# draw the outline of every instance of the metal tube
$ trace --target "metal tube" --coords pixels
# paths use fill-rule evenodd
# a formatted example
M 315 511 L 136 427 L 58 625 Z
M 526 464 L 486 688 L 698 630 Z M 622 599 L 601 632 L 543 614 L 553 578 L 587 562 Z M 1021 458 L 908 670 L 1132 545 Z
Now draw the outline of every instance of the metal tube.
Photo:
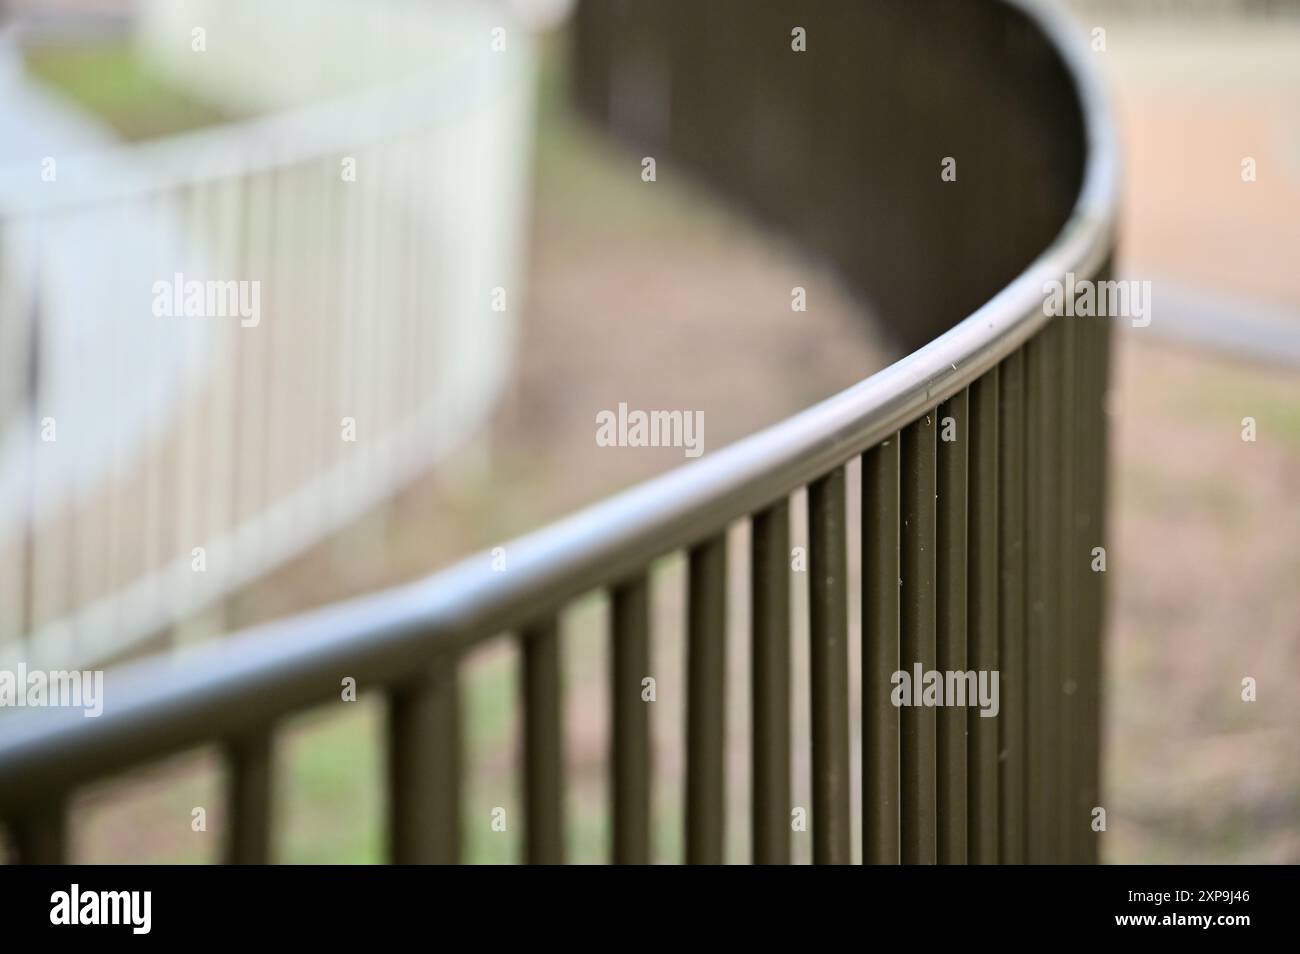
M 1026 810 L 1025 733 L 1027 689 L 1025 662 L 1024 597 L 1025 551 L 1024 545 L 1025 513 L 1023 496 L 1025 484 L 1025 411 L 1024 398 L 1025 376 L 1023 351 L 1016 351 L 999 369 L 998 521 L 999 585 L 998 589 L 999 649 L 1001 709 L 999 720 L 999 857 L 1002 864 L 1019 864 L 1025 861 L 1025 814 Z
M 967 671 L 967 489 L 971 427 L 968 392 L 961 392 L 942 405 L 938 410 L 936 565 L 937 619 L 937 669 L 943 674 Z M 945 864 L 964 864 L 967 860 L 967 708 L 946 696 L 948 686 L 945 682 L 943 704 L 937 713 L 937 814 L 938 862 Z
M 1057 383 L 1060 371 L 1056 342 L 1060 321 L 1026 345 L 1026 446 L 1027 484 L 1024 490 L 1026 516 L 1025 614 L 1028 715 L 1026 723 L 1027 833 L 1027 861 L 1039 865 L 1057 860 L 1054 818 L 1058 795 L 1056 755 L 1059 670 L 1059 639 L 1057 610 L 1059 594 L 1059 553 L 1057 513 L 1059 505 L 1059 395 Z
M 999 371 L 996 367 L 972 386 L 970 402 L 970 434 L 968 540 L 968 665 L 977 672 L 999 673 L 999 704 L 1004 699 L 998 654 L 998 607 L 999 569 L 998 535 Z M 997 864 L 999 849 L 998 740 L 999 718 L 982 716 L 978 708 L 968 711 L 968 862 L 978 864 Z
M 1088 768 L 1092 782 L 1090 806 L 1100 806 L 1104 781 L 1101 772 L 1101 740 L 1103 736 L 1105 639 L 1108 604 L 1108 588 L 1105 574 L 1097 573 L 1092 578 L 1095 582 L 1095 622 L 1090 634 L 1093 643 L 1090 647 L 1090 663 L 1091 713 L 1088 758 Z M 1094 409 L 1100 433 L 1097 444 L 1099 448 L 1095 463 L 1097 497 L 1095 507 L 1100 544 L 1104 546 L 1108 540 L 1107 521 L 1109 490 L 1108 448 L 1109 438 L 1109 396 L 1112 330 L 1109 322 L 1096 322 L 1100 369 L 1097 376 L 1099 391 Z M 1090 838 L 1090 863 L 1099 862 L 1103 837 Z M 1103 275 L 1110 275 L 1109 263 L 1103 270 Z
M 900 612 L 901 632 L 900 668 L 907 673 L 910 692 L 900 718 L 901 859 L 904 864 L 932 864 L 937 862 L 936 796 L 937 753 L 935 708 L 923 705 L 925 685 L 917 685 L 918 667 L 921 677 L 937 668 L 935 583 L 936 565 L 936 426 L 933 410 L 902 431 L 901 498 L 902 513 L 901 548 L 902 583 Z
M 415 681 L 395 686 L 389 691 L 388 738 L 389 858 L 395 863 L 455 864 L 461 860 L 461 758 L 459 686 L 455 660 L 447 657 Z
M 643 574 L 613 588 L 611 649 L 612 769 L 613 862 L 617 864 L 646 864 L 650 862 L 651 762 L 649 703 L 642 699 L 642 682 L 650 673 L 648 577 Z
M 725 784 L 725 603 L 726 565 L 725 532 L 691 548 L 688 555 L 688 661 L 686 800 L 686 862 L 693 864 L 721 864 L 724 857 Z
M 1056 433 L 1058 442 L 1059 486 L 1057 545 L 1059 553 L 1059 593 L 1056 628 L 1059 642 L 1059 675 L 1053 687 L 1058 718 L 1057 737 L 1053 744 L 1056 760 L 1057 794 L 1053 814 L 1057 861 L 1073 862 L 1073 842 L 1079 817 L 1076 811 L 1076 760 L 1079 750 L 1078 721 L 1079 661 L 1079 607 L 1076 602 L 1075 588 L 1080 562 L 1086 562 L 1086 551 L 1079 547 L 1076 531 L 1075 475 L 1076 471 L 1075 444 L 1077 431 L 1076 408 L 1076 319 L 1061 319 L 1057 345 L 1060 372 L 1057 379 L 1059 415 Z
M 520 635 L 523 653 L 524 710 L 525 857 L 529 864 L 562 864 L 565 856 L 564 833 L 564 781 L 561 692 L 560 633 L 558 618 L 551 616 L 524 629 Z
M 68 842 L 66 805 L 62 799 L 53 799 L 49 804 L 38 809 L 30 810 L 11 819 L 8 826 L 10 836 L 18 863 L 43 865 L 64 864 L 68 862 Z
M 1102 835 L 1091 828 L 1091 811 L 1100 804 L 1101 681 L 1103 653 L 1102 635 L 1105 617 L 1105 572 L 1093 571 L 1094 548 L 1106 547 L 1105 505 L 1107 469 L 1107 437 L 1106 390 L 1108 385 L 1110 324 L 1106 319 L 1085 320 L 1078 330 L 1083 358 L 1080 385 L 1080 425 L 1078 429 L 1080 472 L 1080 533 L 1084 558 L 1080 564 L 1079 670 L 1080 674 L 1079 710 L 1082 720 L 1076 829 L 1078 833 L 1077 862 L 1097 863 Z
M 837 468 L 808 487 L 809 525 L 810 634 L 813 822 L 813 859 L 816 864 L 849 864 L 851 857 L 848 703 L 847 561 L 845 475 L 844 468 Z
M 784 499 L 753 516 L 751 539 L 752 673 L 752 772 L 753 862 L 759 864 L 786 864 L 790 863 L 791 760 L 790 527 L 789 503 Z
M 229 818 L 226 845 L 226 862 L 232 864 L 265 864 L 271 861 L 272 778 L 272 756 L 271 733 L 267 730 L 238 737 L 227 743 L 228 780 L 227 785 Z
M 863 859 L 866 864 L 898 864 L 900 859 L 899 744 L 899 710 L 891 702 L 891 676 L 899 670 L 900 634 L 900 436 L 896 434 L 865 454 L 862 459 L 862 670 Z

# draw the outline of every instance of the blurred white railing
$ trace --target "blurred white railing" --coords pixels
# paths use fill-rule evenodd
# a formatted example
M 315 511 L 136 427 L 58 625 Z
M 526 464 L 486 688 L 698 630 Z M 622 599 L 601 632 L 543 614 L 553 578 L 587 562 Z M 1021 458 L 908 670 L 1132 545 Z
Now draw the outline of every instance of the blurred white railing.
M 493 4 L 417 0 L 257 3 L 166 0 L 144 4 L 139 47 L 153 64 L 210 98 L 230 89 L 229 107 L 248 111 L 261 90 L 271 114 L 154 142 L 80 151 L 56 148 L 0 157 L 0 664 L 85 665 L 118 653 L 221 599 L 392 493 L 480 426 L 509 370 L 531 118 L 532 55 L 528 38 Z M 194 24 L 203 24 L 205 50 L 195 50 Z

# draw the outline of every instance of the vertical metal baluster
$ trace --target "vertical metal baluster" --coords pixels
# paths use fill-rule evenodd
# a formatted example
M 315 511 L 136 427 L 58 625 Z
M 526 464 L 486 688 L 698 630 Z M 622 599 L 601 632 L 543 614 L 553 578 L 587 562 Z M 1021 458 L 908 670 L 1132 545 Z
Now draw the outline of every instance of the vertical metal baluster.
M 848 864 L 851 860 L 850 785 L 849 772 L 848 697 L 847 566 L 845 475 L 842 467 L 808 485 L 809 524 L 810 641 L 813 802 L 813 857 L 816 864 Z
M 437 663 L 417 681 L 392 688 L 389 693 L 388 758 L 388 796 L 390 801 L 389 858 L 394 863 L 457 864 L 461 854 L 461 768 L 460 703 L 456 660 L 450 657 Z
M 997 698 L 1000 706 L 1003 699 L 998 651 L 998 537 L 999 369 L 995 366 L 971 387 L 970 408 L 971 424 L 968 531 L 969 574 L 968 579 L 968 665 L 978 673 L 989 673 L 990 687 L 993 672 L 999 674 Z M 982 715 L 981 708 L 972 708 L 967 715 L 969 734 L 968 757 L 968 862 L 976 864 L 997 864 L 999 848 L 998 761 L 998 717 Z
M 1028 798 L 1027 811 L 1027 861 L 1038 864 L 1056 861 L 1056 842 L 1053 822 L 1057 795 L 1056 755 L 1057 729 L 1056 706 L 1059 681 L 1059 637 L 1056 612 L 1059 592 L 1059 460 L 1059 366 L 1056 340 L 1063 318 L 1049 324 L 1026 344 L 1026 444 L 1027 484 L 1025 488 L 1026 514 L 1026 663 L 1029 709 L 1026 725 Z
M 686 800 L 686 861 L 692 864 L 721 864 L 724 858 L 725 776 L 724 764 L 726 659 L 725 602 L 726 569 L 725 532 L 691 548 L 688 555 L 688 671 Z
M 935 581 L 936 567 L 936 418 L 933 410 L 901 432 L 901 503 L 902 507 L 901 554 L 902 583 L 900 613 L 901 630 L 900 667 L 909 674 L 913 700 L 923 696 L 924 685 L 916 685 L 916 666 L 923 674 L 937 669 Z M 936 802 L 936 716 L 934 708 L 913 704 L 902 707 L 900 758 L 901 820 L 900 835 L 902 863 L 933 864 L 937 861 Z
M 1000 860 L 1004 865 L 1025 863 L 1025 823 L 1026 803 L 1025 746 L 1027 706 L 1027 683 L 1025 667 L 1024 579 L 1025 569 L 1025 505 L 1024 496 L 1026 472 L 1025 445 L 1025 360 L 1023 347 L 1007 357 L 999 368 L 998 553 L 999 574 L 998 603 L 1001 712 L 999 718 L 999 820 Z
M 1110 322 L 1103 319 L 1083 321 L 1080 330 L 1087 354 L 1081 391 L 1082 418 L 1079 433 L 1082 461 L 1081 476 L 1087 519 L 1081 530 L 1085 560 L 1081 568 L 1080 669 L 1081 692 L 1078 707 L 1082 721 L 1080 783 L 1081 815 L 1075 822 L 1079 835 L 1078 862 L 1095 863 L 1099 860 L 1102 835 L 1091 830 L 1091 810 L 1100 805 L 1101 686 L 1106 573 L 1092 571 L 1092 548 L 1106 546 L 1107 415 L 1105 405 L 1109 373 Z
M 526 818 L 526 859 L 529 864 L 563 864 L 565 855 L 564 836 L 564 796 L 560 653 L 560 634 L 557 616 L 552 616 L 525 629 L 522 635 L 525 719 L 524 724 L 524 763 Z
M 1065 827 L 1070 863 L 1081 864 L 1089 861 L 1088 844 L 1094 836 L 1090 829 L 1089 796 L 1088 742 L 1098 714 L 1091 705 L 1091 675 L 1089 663 L 1094 641 L 1091 625 L 1094 596 L 1092 576 L 1092 548 L 1099 545 L 1093 514 L 1093 456 L 1098 453 L 1095 430 L 1091 417 L 1091 393 L 1097 368 L 1093 353 L 1091 321 L 1083 321 L 1075 331 L 1075 403 L 1072 433 L 1075 474 L 1072 539 L 1074 557 L 1066 566 L 1074 573 L 1073 592 L 1075 618 L 1070 666 L 1077 684 L 1071 702 L 1074 737 L 1071 744 L 1071 788 L 1066 809 Z
M 611 784 L 613 827 L 613 861 L 617 864 L 647 864 L 650 860 L 651 774 L 650 707 L 642 698 L 642 680 L 650 674 L 648 578 L 644 573 L 612 589 L 611 701 L 613 717 L 611 761 L 613 766 Z
M 43 865 L 65 864 L 68 860 L 67 815 L 64 799 L 52 799 L 47 805 L 11 819 L 8 828 L 17 863 Z
M 1097 581 L 1096 626 L 1093 632 L 1094 645 L 1091 649 L 1090 663 L 1093 675 L 1092 685 L 1094 696 L 1092 701 L 1094 734 L 1090 740 L 1089 767 L 1094 776 L 1092 805 L 1100 805 L 1102 792 L 1101 759 L 1102 717 L 1105 710 L 1103 704 L 1104 640 L 1108 601 L 1107 577 L 1102 573 L 1093 577 Z M 1109 457 L 1106 451 L 1109 445 L 1109 396 L 1112 330 L 1110 322 L 1100 321 L 1095 323 L 1099 341 L 1101 370 L 1099 377 L 1101 392 L 1098 399 L 1098 408 L 1101 454 L 1098 459 L 1096 484 L 1098 496 L 1096 510 L 1102 546 L 1109 537 L 1106 528 L 1107 503 L 1109 495 Z M 1092 839 L 1091 848 L 1095 855 L 1090 859 L 1094 864 L 1099 861 L 1102 838 Z M 1111 267 L 1109 263 L 1101 274 L 1111 275 Z
M 862 469 L 862 531 L 863 615 L 862 636 L 863 802 L 863 859 L 866 864 L 897 864 L 900 860 L 900 711 L 891 702 L 891 678 L 900 668 L 900 435 L 896 435 L 864 453 Z
M 1079 687 L 1078 607 L 1075 601 L 1075 585 L 1079 563 L 1087 557 L 1077 544 L 1075 498 L 1076 378 L 1076 319 L 1059 320 L 1058 355 L 1059 422 L 1057 428 L 1060 497 L 1058 509 L 1059 593 L 1056 617 L 1059 651 L 1059 675 L 1053 687 L 1058 720 L 1056 738 L 1052 745 L 1056 759 L 1057 796 L 1053 807 L 1055 842 L 1055 860 L 1064 863 L 1073 861 L 1072 845 L 1076 802 L 1076 775 L 1074 764 L 1079 740 L 1077 702 Z
M 271 757 L 272 753 L 270 727 L 228 741 L 226 747 L 228 771 L 228 836 L 226 844 L 226 864 L 268 864 L 271 860 L 272 771 Z
M 753 516 L 751 540 L 752 666 L 752 723 L 753 861 L 757 864 L 786 864 L 790 863 L 791 753 L 790 535 L 789 501 L 783 500 Z
M 938 672 L 967 672 L 967 488 L 970 427 L 968 392 L 962 391 L 938 408 L 940 438 L 937 448 L 937 525 L 936 530 L 937 646 Z M 936 714 L 938 773 L 937 798 L 938 862 L 945 864 L 965 864 L 967 859 L 967 707 L 947 697 L 948 687 L 945 680 L 943 706 Z

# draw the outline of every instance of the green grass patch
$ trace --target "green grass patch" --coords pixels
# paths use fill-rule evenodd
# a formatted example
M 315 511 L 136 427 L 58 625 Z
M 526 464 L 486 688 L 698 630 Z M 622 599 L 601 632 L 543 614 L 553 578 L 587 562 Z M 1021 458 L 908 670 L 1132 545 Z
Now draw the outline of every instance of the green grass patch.
M 1252 417 L 1256 419 L 1257 437 L 1261 442 L 1276 442 L 1291 452 L 1300 452 L 1300 392 L 1294 372 L 1216 361 L 1202 372 L 1195 390 L 1178 393 L 1177 403 L 1184 419 L 1198 423 L 1209 420 L 1231 432 L 1240 430 L 1242 418 Z
M 128 42 L 104 46 L 39 49 L 27 52 L 26 63 L 29 74 L 72 100 L 109 125 L 125 140 L 141 140 L 190 130 L 227 121 L 229 116 L 211 104 L 194 99 L 148 67 Z
M 318 709 L 296 719 L 277 738 L 278 771 L 276 860 L 297 863 L 376 863 L 385 860 L 385 825 L 383 799 L 385 756 L 385 707 L 381 698 L 367 695 L 354 703 L 339 703 L 327 709 Z

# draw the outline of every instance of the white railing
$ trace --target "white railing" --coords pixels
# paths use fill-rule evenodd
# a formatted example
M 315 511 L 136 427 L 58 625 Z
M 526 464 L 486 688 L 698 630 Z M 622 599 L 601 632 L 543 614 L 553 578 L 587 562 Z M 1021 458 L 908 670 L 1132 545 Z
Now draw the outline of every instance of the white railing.
M 0 567 L 0 657 L 49 666 L 94 663 L 192 616 L 388 496 L 479 428 L 509 370 L 530 128 L 532 58 L 528 37 L 492 4 L 449 2 L 218 3 L 170 0 L 144 4 L 137 38 L 151 64 L 210 99 L 230 89 L 226 108 L 247 111 L 259 89 L 271 113 L 161 141 L 89 149 L 52 133 L 48 151 L 34 132 L 24 155 L 0 155 Z M 12 77 L 2 96 L 24 96 L 31 90 Z M 506 50 L 494 49 L 493 29 L 507 29 Z M 203 50 L 195 49 L 194 24 L 204 24 Z

